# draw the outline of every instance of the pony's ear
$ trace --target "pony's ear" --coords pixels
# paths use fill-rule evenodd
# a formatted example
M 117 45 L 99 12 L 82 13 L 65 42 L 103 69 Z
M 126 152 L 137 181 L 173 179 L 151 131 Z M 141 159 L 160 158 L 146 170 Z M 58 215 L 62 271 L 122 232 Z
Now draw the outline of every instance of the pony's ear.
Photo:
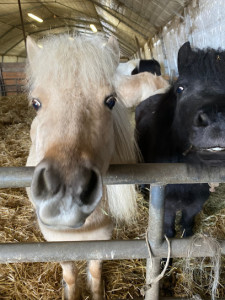
M 109 46 L 113 51 L 118 58 L 118 63 L 119 61 L 120 55 L 120 51 L 118 42 L 116 38 L 112 36 L 110 36 L 108 40 L 107 46 Z
M 186 68 L 191 65 L 194 60 L 195 56 L 195 53 L 191 48 L 189 40 L 188 42 L 184 43 L 181 47 L 178 52 L 178 70 L 179 74 Z
M 37 54 L 40 50 L 40 49 L 34 40 L 29 36 L 28 36 L 26 40 L 27 54 L 28 59 L 31 64 L 32 62 L 32 60 Z

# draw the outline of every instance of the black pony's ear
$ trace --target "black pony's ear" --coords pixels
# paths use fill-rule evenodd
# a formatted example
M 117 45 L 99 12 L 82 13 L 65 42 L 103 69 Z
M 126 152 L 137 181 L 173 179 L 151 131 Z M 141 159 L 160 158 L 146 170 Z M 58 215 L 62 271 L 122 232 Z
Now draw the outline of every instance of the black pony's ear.
M 195 57 L 195 53 L 191 48 L 189 40 L 188 42 L 184 43 L 180 48 L 178 52 L 178 71 L 180 75 L 182 71 L 193 63 Z

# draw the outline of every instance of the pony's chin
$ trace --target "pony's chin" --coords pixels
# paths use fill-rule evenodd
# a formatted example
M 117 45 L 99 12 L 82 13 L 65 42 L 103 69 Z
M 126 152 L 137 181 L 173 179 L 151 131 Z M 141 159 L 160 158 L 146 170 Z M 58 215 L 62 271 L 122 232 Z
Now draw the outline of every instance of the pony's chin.
M 218 147 L 214 147 L 214 148 L 203 149 L 199 149 L 197 152 L 199 158 L 202 163 L 208 165 L 217 165 L 215 166 L 225 165 L 225 148 Z
M 40 214 L 37 214 L 38 222 L 40 226 L 40 227 L 44 227 L 52 230 L 61 231 L 67 231 L 81 228 L 84 224 L 86 220 L 86 219 L 83 220 L 75 223 L 73 224 L 59 224 L 55 223 L 53 224 L 49 224 L 45 222 L 43 222 L 39 215 Z
M 38 220 L 40 225 L 41 225 L 49 229 L 59 231 L 67 231 L 81 228 L 84 224 L 86 222 L 81 222 L 72 226 L 62 225 L 51 225 L 43 223 L 39 218 Z

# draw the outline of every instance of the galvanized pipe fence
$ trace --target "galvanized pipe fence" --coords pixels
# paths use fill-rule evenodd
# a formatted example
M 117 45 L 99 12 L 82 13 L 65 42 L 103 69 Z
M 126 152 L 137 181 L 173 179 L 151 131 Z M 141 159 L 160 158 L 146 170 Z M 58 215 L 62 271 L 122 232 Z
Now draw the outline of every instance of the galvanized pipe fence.
M 154 282 L 155 278 L 161 273 L 160 258 L 167 257 L 168 249 L 168 245 L 163 236 L 164 204 L 164 197 L 165 187 L 167 184 L 196 183 L 225 183 L 225 168 L 212 167 L 199 170 L 183 164 L 166 164 L 153 164 L 111 165 L 107 174 L 103 179 L 104 184 L 151 184 L 150 191 L 149 219 L 148 230 L 148 243 L 151 249 L 152 256 L 150 259 L 148 247 L 145 240 L 124 240 L 96 241 L 68 242 L 19 243 L 0 243 L 0 263 L 33 262 L 48 262 L 52 261 L 56 262 L 82 260 L 91 260 L 96 259 L 100 260 L 131 259 L 147 259 L 146 274 L 146 286 L 152 287 L 146 289 L 145 300 L 155 300 L 159 299 L 159 281 Z M 29 187 L 31 183 L 34 167 L 2 167 L 0 170 L 0 188 L 8 188 Z M 188 257 L 188 251 L 193 239 L 190 238 L 186 239 L 170 239 L 170 257 Z M 192 246 L 191 257 L 213 257 L 215 254 L 213 249 L 208 247 L 207 240 L 202 239 Z M 225 240 L 218 241 L 221 248 L 221 254 L 225 256 Z

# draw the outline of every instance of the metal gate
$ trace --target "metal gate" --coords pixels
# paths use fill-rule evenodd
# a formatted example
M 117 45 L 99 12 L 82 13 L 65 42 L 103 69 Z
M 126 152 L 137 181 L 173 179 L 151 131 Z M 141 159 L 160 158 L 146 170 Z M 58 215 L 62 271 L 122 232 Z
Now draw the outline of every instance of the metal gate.
M 146 287 L 145 300 L 155 300 L 159 299 L 159 290 L 160 258 L 167 257 L 168 251 L 168 244 L 163 235 L 164 203 L 164 193 L 166 184 L 199 183 L 225 183 L 225 168 L 212 167 L 207 169 L 199 170 L 189 167 L 184 164 L 164 164 L 111 165 L 107 174 L 103 179 L 104 184 L 151 184 L 150 191 L 149 219 L 147 240 L 134 240 L 122 241 L 118 240 L 104 241 L 61 242 L 27 243 L 0 243 L 0 263 L 31 262 L 54 262 L 101 259 L 102 260 L 125 259 L 147 259 L 146 274 Z M 34 169 L 33 167 L 4 167 L 0 169 L 0 188 L 9 188 L 26 187 L 30 186 Z M 190 239 L 169 239 L 170 251 L 170 257 L 188 257 L 188 248 L 190 244 Z M 202 239 L 198 244 L 193 246 L 192 253 L 192 257 L 213 257 L 215 253 Z M 219 242 L 221 249 L 221 254 L 225 255 L 225 239 Z M 149 256 L 149 245 L 151 250 L 151 259 Z

